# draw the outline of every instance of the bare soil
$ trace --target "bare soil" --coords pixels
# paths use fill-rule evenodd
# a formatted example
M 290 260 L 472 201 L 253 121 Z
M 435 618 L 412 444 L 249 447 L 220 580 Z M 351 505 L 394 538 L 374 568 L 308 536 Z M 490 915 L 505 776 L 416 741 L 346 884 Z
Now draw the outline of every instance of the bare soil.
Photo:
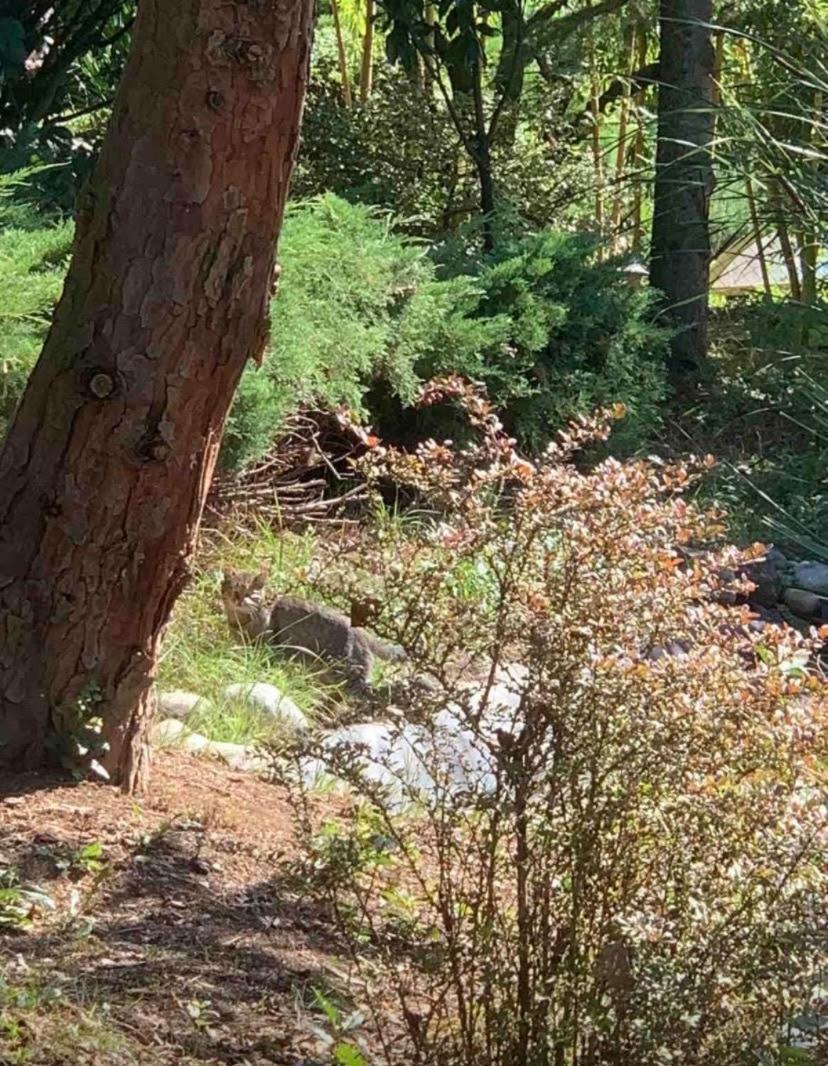
M 15 869 L 22 883 L 39 886 L 52 897 L 56 909 L 35 908 L 30 926 L 17 932 L 0 929 L 0 1064 L 155 1064 L 180 1063 L 317 1064 L 331 1061 L 311 1026 L 320 1022 L 314 990 L 335 991 L 343 973 L 335 933 L 324 913 L 303 894 L 291 828 L 292 815 L 284 792 L 279 786 L 182 753 L 157 752 L 149 793 L 138 802 L 103 784 L 21 776 L 0 783 L 0 869 Z M 100 859 L 83 859 L 82 848 L 100 843 Z

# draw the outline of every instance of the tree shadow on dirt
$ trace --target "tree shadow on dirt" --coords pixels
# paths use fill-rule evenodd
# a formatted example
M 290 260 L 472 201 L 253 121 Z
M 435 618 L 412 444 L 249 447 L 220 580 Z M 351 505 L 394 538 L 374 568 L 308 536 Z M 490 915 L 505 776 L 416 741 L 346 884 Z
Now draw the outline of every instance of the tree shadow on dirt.
M 171 1044 L 192 1062 L 311 1065 L 319 1063 L 319 1044 L 309 1025 L 321 1017 L 314 1005 L 317 990 L 338 998 L 331 968 L 341 950 L 324 910 L 303 896 L 301 883 L 288 871 L 275 871 L 271 879 L 245 879 L 243 855 L 236 871 L 233 851 L 217 850 L 201 823 L 180 818 L 147 836 L 109 868 L 94 872 L 95 884 L 73 916 L 40 932 L 9 938 L 6 947 L 24 952 L 29 966 L 52 971 L 65 986 L 65 994 L 79 1004 L 107 1004 L 114 1022 L 137 1034 L 146 1050 L 146 1062 L 167 1061 Z M 21 869 L 44 859 L 37 843 L 15 857 Z

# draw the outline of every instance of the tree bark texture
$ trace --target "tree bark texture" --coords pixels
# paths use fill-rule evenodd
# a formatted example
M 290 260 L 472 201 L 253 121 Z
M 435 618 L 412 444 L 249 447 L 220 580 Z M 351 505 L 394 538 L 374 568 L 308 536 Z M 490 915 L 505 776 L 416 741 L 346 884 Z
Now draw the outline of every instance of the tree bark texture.
M 651 254 L 650 283 L 663 293 L 669 321 L 676 331 L 671 343 L 670 370 L 677 383 L 704 374 L 707 364 L 708 279 L 710 260 L 709 207 L 713 184 L 712 151 L 714 132 L 713 85 L 714 51 L 711 32 L 712 0 L 660 0 L 660 47 L 658 105 L 658 133 Z
M 145 778 L 151 681 L 159 642 L 174 602 L 188 579 L 188 565 L 231 398 L 247 360 L 259 357 L 266 339 L 276 244 L 299 132 L 310 53 L 312 0 L 141 0 L 131 53 L 96 173 L 81 198 L 72 263 L 54 321 L 0 455 L 0 767 L 35 767 L 70 741 L 78 720 L 92 714 L 102 717 L 110 749 L 104 763 L 114 781 L 133 791 Z

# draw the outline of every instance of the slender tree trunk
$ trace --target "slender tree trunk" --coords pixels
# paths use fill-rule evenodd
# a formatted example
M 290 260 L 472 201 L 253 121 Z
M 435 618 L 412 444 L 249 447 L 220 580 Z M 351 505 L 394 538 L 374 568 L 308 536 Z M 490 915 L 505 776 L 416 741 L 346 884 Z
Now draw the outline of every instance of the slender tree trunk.
M 711 156 L 714 127 L 712 100 L 714 57 L 711 29 L 712 0 L 660 0 L 660 78 L 658 100 L 658 132 L 650 274 L 651 285 L 663 293 L 666 312 L 674 331 L 668 365 L 676 385 L 684 384 L 707 373 L 707 328 L 710 250 L 709 206 L 713 183 Z
M 343 99 L 346 108 L 351 108 L 353 101 L 345 44 L 341 24 L 339 8 L 339 0 L 331 0 L 332 15 L 337 46 L 338 60 L 340 71 Z
M 791 299 L 798 302 L 802 300 L 802 292 L 797 267 L 796 257 L 788 228 L 786 211 L 778 180 L 774 177 L 768 177 L 770 199 L 776 218 L 776 226 L 780 247 L 788 276 Z
M 310 51 L 311 0 L 261 0 L 255 4 L 222 0 L 141 0 L 130 58 L 97 169 L 80 205 L 73 258 L 53 325 L 0 455 L 0 767 L 36 767 L 52 752 L 71 758 L 84 720 L 99 715 L 110 750 L 104 761 L 114 781 L 135 790 L 146 777 L 150 689 L 159 642 L 174 601 L 188 579 L 190 559 L 228 408 L 245 363 L 261 354 L 266 337 L 275 248 L 299 131 Z
M 526 42 L 525 12 L 522 5 L 509 3 L 500 9 L 501 29 L 501 47 L 494 79 L 495 88 L 501 99 L 498 125 L 499 142 L 510 147 L 515 143 L 526 72 L 530 54 Z
M 642 198 L 642 176 L 640 172 L 644 157 L 645 144 L 644 121 L 642 113 L 645 101 L 646 89 L 642 87 L 634 96 L 633 103 L 636 121 L 636 132 L 633 150 L 633 159 L 632 168 L 634 176 L 633 199 L 633 218 L 632 249 L 637 255 L 640 251 L 643 241 Z M 646 63 L 647 49 L 647 28 L 642 24 L 639 33 L 637 68 L 642 69 Z
M 615 184 L 611 222 L 614 241 L 618 243 L 623 206 L 623 184 L 625 167 L 627 155 L 627 128 L 631 97 L 631 81 L 627 80 L 625 86 L 620 108 L 614 179 Z M 626 72 L 629 78 L 634 69 L 636 50 L 636 29 L 632 27 L 629 34 L 629 43 L 627 51 L 627 68 Z
M 360 99 L 363 103 L 370 97 L 373 83 L 373 50 L 375 7 L 374 0 L 366 0 L 366 19 L 362 50 L 360 77 Z
M 424 9 L 424 20 L 426 24 L 430 29 L 425 38 L 425 43 L 429 51 L 433 53 L 436 42 L 436 36 L 434 30 L 437 18 L 436 6 L 432 3 L 426 3 Z M 428 86 L 432 84 L 434 80 L 432 71 L 429 63 L 420 56 L 423 61 L 423 76 L 424 86 Z
M 495 247 L 494 225 L 494 215 L 496 203 L 496 197 L 491 155 L 491 142 L 486 120 L 483 97 L 481 64 L 477 63 L 474 68 L 473 100 L 475 120 L 475 164 L 478 174 L 481 202 L 481 213 L 483 217 L 483 239 L 484 251 L 491 252 Z
M 593 39 L 590 33 L 590 42 L 588 48 L 590 80 L 590 89 L 589 110 L 592 122 L 591 133 L 591 141 L 595 187 L 595 207 L 596 225 L 599 231 L 603 231 L 604 221 L 604 184 L 603 161 L 601 146 L 601 137 L 600 88 L 596 68 Z

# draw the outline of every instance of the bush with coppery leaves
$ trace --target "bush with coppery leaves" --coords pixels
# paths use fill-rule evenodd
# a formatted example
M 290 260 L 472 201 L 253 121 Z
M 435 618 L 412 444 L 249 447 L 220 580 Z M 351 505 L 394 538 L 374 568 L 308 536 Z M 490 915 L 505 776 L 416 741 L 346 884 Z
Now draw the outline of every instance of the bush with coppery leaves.
M 808 641 L 789 629 L 758 626 L 746 606 L 724 605 L 725 576 L 747 554 L 719 546 L 719 518 L 695 511 L 682 497 L 694 467 L 608 461 L 585 473 L 571 461 L 584 444 L 606 431 L 602 424 L 582 422 L 532 465 L 519 457 L 482 395 L 456 379 L 429 385 L 423 400 L 458 398 L 479 431 L 479 443 L 463 452 L 432 442 L 407 455 L 377 447 L 363 465 L 372 480 L 406 485 L 432 510 L 358 532 L 316 567 L 320 582 L 346 599 L 366 596 L 381 609 L 375 624 L 407 647 L 417 670 L 432 676 L 385 725 L 386 744 L 368 759 L 358 744 L 341 744 L 324 755 L 358 800 L 356 818 L 319 825 L 301 818 L 316 885 L 336 913 L 389 1062 L 475 1066 L 776 1062 L 787 1018 L 811 1009 L 819 967 L 825 963 L 826 837 L 826 701 Z M 389 1023 L 388 990 L 398 999 L 400 1030 Z

